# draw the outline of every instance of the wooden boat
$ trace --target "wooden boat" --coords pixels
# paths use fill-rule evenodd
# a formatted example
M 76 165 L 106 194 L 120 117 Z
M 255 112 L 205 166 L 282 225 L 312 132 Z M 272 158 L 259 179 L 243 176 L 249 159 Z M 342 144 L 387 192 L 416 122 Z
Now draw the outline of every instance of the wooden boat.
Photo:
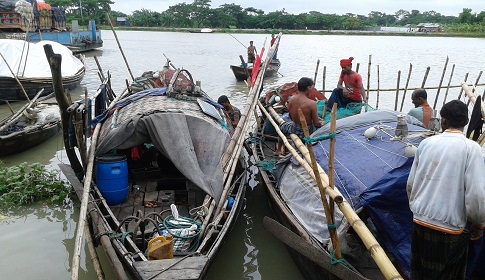
M 409 278 L 412 219 L 405 187 L 414 156 L 413 152 L 423 139 L 437 133 L 423 128 L 420 122 L 397 111 L 367 109 L 365 113 L 360 110 L 351 113 L 344 112 L 340 115 L 345 117 L 336 121 L 336 130 L 332 130 L 332 126 L 328 121 L 330 115 L 326 114 L 327 124 L 312 134 L 310 138 L 329 136 L 331 132 L 336 131 L 336 143 L 333 153 L 329 140 L 319 140 L 312 145 L 324 189 L 319 191 L 311 165 L 310 152 L 296 135 L 291 135 L 291 144 L 276 127 L 284 121 L 274 108 L 282 108 L 273 101 L 259 106 L 262 113 L 252 139 L 252 149 L 277 222 L 267 217 L 263 222 L 266 228 L 288 246 L 297 265 L 307 279 L 394 279 Z M 338 236 L 338 246 L 331 242 L 331 232 L 320 196 L 321 191 L 334 200 L 343 199 L 335 210 L 334 223 Z M 289 152 L 282 160 L 274 155 L 278 136 L 284 139 Z M 462 88 L 472 103 L 479 99 L 464 83 Z M 337 264 L 335 254 L 338 247 L 347 265 Z M 485 253 L 474 257 L 479 263 L 485 261 Z M 330 173 L 334 179 L 335 191 L 329 189 L 331 180 Z M 379 250 L 387 265 L 381 265 L 382 258 L 375 258 Z M 483 269 L 477 267 L 475 272 L 483 277 Z M 406 129 L 400 126 L 400 119 L 405 120 Z M 372 248 L 372 258 L 366 252 Z M 349 214 L 349 209 L 359 214 Z M 485 112 L 482 105 L 478 112 Z M 298 147 L 302 157 L 294 147 Z M 269 94 L 276 93 L 270 89 Z M 478 138 L 483 140 L 483 134 Z M 402 134 L 406 130 L 409 134 Z
M 62 79 L 64 88 L 71 89 L 78 87 L 85 74 L 84 55 L 78 57 L 74 56 L 68 48 L 55 42 L 48 41 L 44 41 L 37 43 L 29 43 L 20 40 L 0 39 L 0 49 L 2 56 L 0 62 L 0 100 L 26 100 L 26 93 L 30 99 L 43 88 L 46 95 L 52 92 L 52 80 L 51 71 L 48 62 L 44 59 L 45 55 L 43 47 L 46 44 L 51 44 L 57 53 L 61 54 L 63 58 L 62 63 L 62 71 L 63 75 Z
M 0 156 L 4 156 L 19 153 L 28 149 L 34 147 L 56 135 L 60 130 L 60 122 L 61 120 L 58 105 L 49 105 L 35 102 L 35 98 L 34 102 L 30 102 L 23 107 L 16 113 L 0 122 Z
M 232 70 L 235 77 L 238 81 L 244 81 L 248 79 L 248 75 L 252 75 L 253 66 L 252 64 L 248 64 L 245 68 L 244 65 L 230 65 L 230 69 Z M 281 65 L 281 63 L 279 59 L 271 59 L 271 60 L 265 73 L 265 77 L 274 76 L 278 74 L 279 69 Z
M 127 273 L 137 279 L 202 279 L 206 273 L 235 222 L 244 200 L 247 176 L 243 145 L 249 124 L 249 118 L 256 103 L 262 83 L 264 70 L 258 76 L 250 90 L 246 108 L 235 130 L 219 105 L 213 101 L 203 92 L 199 81 L 194 82 L 190 73 L 182 69 L 171 69 L 168 61 L 162 71 L 144 73 L 141 78 L 136 78 L 126 93 L 114 99 L 110 98 L 109 79 L 94 96 L 98 114 L 93 121 L 94 130 L 89 155 L 84 152 L 87 163 L 83 189 L 72 170 L 66 166 L 60 167 L 76 189 L 82 201 L 80 217 L 89 214 L 88 221 L 93 227 L 93 236 L 101 236 L 101 243 L 113 265 L 118 278 L 125 279 Z M 112 165 L 118 175 L 109 174 L 104 168 Z M 74 252 L 73 267 L 79 262 L 78 254 Z M 107 188 L 106 182 L 112 180 L 118 181 Z M 80 219 L 79 229 L 83 227 L 84 219 Z M 104 102 L 111 104 L 102 111 Z M 73 278 L 78 273 L 73 268 Z M 80 250 L 80 242 L 74 250 Z M 94 166 L 96 175 L 91 174 Z
M 29 1 L 10 1 L 0 0 L 0 39 L 12 39 L 21 40 L 34 43 L 44 40 L 53 41 L 63 45 L 75 52 L 80 52 L 87 51 L 102 47 L 103 43 L 101 36 L 101 32 L 96 26 L 94 20 L 90 20 L 87 26 L 87 31 L 80 28 L 77 19 L 71 22 L 70 26 L 66 25 L 66 17 L 64 11 L 57 7 L 52 7 L 48 4 L 43 2 L 32 2 L 38 6 L 34 8 Z
M 214 33 L 214 30 L 213 30 L 209 28 L 203 28 L 199 30 L 189 30 L 189 33 Z

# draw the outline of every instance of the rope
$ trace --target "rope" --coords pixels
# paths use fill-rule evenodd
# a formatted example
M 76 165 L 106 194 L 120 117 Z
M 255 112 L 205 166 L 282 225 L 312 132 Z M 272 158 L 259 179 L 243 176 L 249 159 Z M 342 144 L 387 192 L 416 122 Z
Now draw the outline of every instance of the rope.
M 334 132 L 335 133 L 331 133 L 320 136 L 313 138 L 309 137 L 309 138 L 304 137 L 303 140 L 307 145 L 312 143 L 314 142 L 318 142 L 322 140 L 326 140 L 329 139 L 334 138 L 336 137 L 336 133 Z
M 272 173 L 274 166 L 276 162 L 276 159 L 274 158 L 272 158 L 267 161 L 259 161 L 257 164 L 257 166 L 262 168 L 265 171 Z
M 330 255 L 330 271 L 332 270 L 333 266 L 340 264 L 348 268 L 350 268 L 348 264 L 345 259 L 337 259 L 334 257 L 335 251 L 336 250 L 333 250 Z
M 327 225 L 328 229 L 336 229 L 337 228 L 335 224 L 329 224 Z
M 187 250 L 189 252 L 193 252 L 198 247 L 199 241 L 199 237 L 201 230 L 201 223 L 190 218 L 184 217 L 180 217 L 176 219 L 171 215 L 166 217 L 161 225 L 174 237 L 174 248 L 178 250 L 183 248 L 185 243 L 190 241 L 191 245 Z M 187 234 L 184 234 L 184 232 L 188 232 L 193 225 L 196 225 L 195 234 L 191 235 Z M 180 244 L 176 239 L 180 239 Z

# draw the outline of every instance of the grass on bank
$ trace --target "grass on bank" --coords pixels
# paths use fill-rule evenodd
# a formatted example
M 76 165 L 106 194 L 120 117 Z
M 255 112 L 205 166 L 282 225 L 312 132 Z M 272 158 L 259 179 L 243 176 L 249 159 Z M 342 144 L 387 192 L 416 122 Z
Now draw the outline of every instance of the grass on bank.
M 6 209 L 12 206 L 18 206 L 27 205 L 36 202 L 45 202 L 51 204 L 62 204 L 63 200 L 70 195 L 71 188 L 68 184 L 60 179 L 60 173 L 53 171 L 47 171 L 43 165 L 39 163 L 35 163 L 31 164 L 23 163 L 15 166 L 7 167 L 0 160 L 0 209 Z

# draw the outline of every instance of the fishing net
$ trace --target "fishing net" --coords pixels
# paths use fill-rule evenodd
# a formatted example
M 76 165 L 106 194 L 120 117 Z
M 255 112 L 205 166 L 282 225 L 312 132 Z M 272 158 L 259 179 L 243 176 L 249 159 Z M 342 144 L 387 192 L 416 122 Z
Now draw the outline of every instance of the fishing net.
M 358 114 L 364 109 L 364 111 L 373 111 L 377 110 L 365 103 L 360 103 L 354 102 L 356 103 L 350 103 L 344 108 L 338 108 L 336 112 L 336 119 L 339 119 Z M 317 102 L 317 110 L 318 116 L 322 116 L 324 111 L 326 108 L 326 104 L 325 100 L 321 100 Z M 329 123 L 330 121 L 331 114 L 327 111 L 323 119 L 325 123 Z

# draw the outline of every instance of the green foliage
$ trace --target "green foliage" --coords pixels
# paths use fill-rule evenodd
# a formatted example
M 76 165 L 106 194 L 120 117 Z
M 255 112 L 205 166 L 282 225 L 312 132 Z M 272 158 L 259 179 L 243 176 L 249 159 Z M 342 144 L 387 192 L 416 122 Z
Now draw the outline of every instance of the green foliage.
M 44 166 L 39 163 L 34 163 L 30 165 L 23 163 L 19 165 L 10 167 L 5 167 L 0 161 L 0 208 L 7 208 L 11 206 L 18 206 L 40 201 L 44 201 L 55 204 L 61 203 L 65 197 L 70 193 L 70 188 L 66 183 L 59 178 L 59 174 L 53 171 L 47 171 Z

